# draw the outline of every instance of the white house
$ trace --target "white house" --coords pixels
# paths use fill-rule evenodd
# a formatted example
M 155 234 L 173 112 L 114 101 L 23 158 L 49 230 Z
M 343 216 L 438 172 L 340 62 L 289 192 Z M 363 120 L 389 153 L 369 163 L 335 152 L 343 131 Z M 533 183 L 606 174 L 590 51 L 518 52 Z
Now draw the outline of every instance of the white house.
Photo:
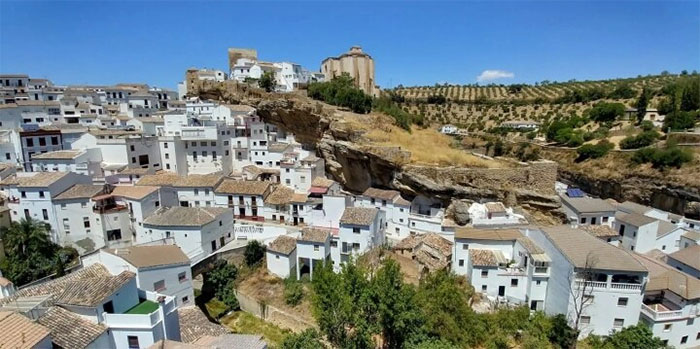
M 91 184 L 90 177 L 70 172 L 23 172 L 7 178 L 0 182 L 0 186 L 7 188 L 8 200 L 8 206 L 11 211 L 11 220 L 16 221 L 26 218 L 31 218 L 50 225 L 51 239 L 55 242 L 59 242 L 59 222 L 52 199 L 76 184 Z
M 526 224 L 527 220 L 521 215 L 514 213 L 512 208 L 506 208 L 504 204 L 500 202 L 488 202 L 483 204 L 479 203 L 473 203 L 468 210 L 470 217 L 473 226 L 479 228 L 492 228 Z
M 296 243 L 296 274 L 297 280 L 301 280 L 303 275 L 308 275 L 311 280 L 313 279 L 313 273 L 315 269 L 320 267 L 331 260 L 331 237 L 329 229 L 304 228 Z
M 115 274 L 99 262 L 64 276 L 41 284 L 24 288 L 18 291 L 11 297 L 0 299 L 0 306 L 3 310 L 18 311 L 32 318 L 50 330 L 54 344 L 67 348 L 145 348 L 160 340 L 167 339 L 180 340 L 179 318 L 174 297 L 143 290 L 138 288 L 135 273 L 128 271 L 122 271 Z M 47 309 L 44 304 L 53 304 Z
M 594 225 L 601 224 L 611 226 L 615 218 L 615 213 L 616 209 L 609 203 L 607 201 L 596 198 L 586 197 L 569 197 L 565 195 L 560 195 L 562 206 L 572 224 L 581 225 Z
M 104 177 L 101 165 L 102 159 L 102 155 L 99 148 L 94 148 L 83 150 L 68 150 L 54 151 L 33 155 L 31 161 L 32 168 L 34 172 L 54 172 L 58 171 L 65 172 L 74 172 L 80 174 L 89 176 L 93 178 L 100 178 Z
M 621 247 L 640 253 L 645 253 L 651 250 L 656 249 L 660 250 L 665 253 L 671 253 L 679 250 L 681 237 L 686 231 L 682 228 L 671 223 L 635 213 L 617 213 L 615 219 L 613 228 L 620 233 Z
M 236 218 L 257 221 L 262 221 L 265 219 L 264 214 L 264 201 L 270 192 L 271 186 L 271 182 L 255 181 L 245 181 L 229 179 L 225 179 L 215 188 L 215 198 L 217 207 L 225 207 L 232 208 Z
M 159 187 L 153 186 L 116 186 L 111 194 L 117 204 L 126 207 L 131 224 L 128 231 L 120 231 L 121 238 L 127 238 L 133 241 L 149 241 L 143 223 L 146 218 L 154 213 L 157 209 L 161 207 L 162 199 Z M 164 204 L 167 204 L 167 198 Z M 170 202 L 171 205 L 175 203 Z
M 545 310 L 551 260 L 544 251 L 531 240 L 517 229 L 482 229 L 462 228 L 455 231 L 455 239 L 452 266 L 453 271 L 457 274 L 467 276 L 475 290 L 484 294 L 494 301 L 515 304 L 526 304 L 533 310 Z
M 441 126 L 440 131 L 441 133 L 446 134 L 456 134 L 459 129 L 459 128 L 453 125 L 449 124 Z
M 376 208 L 360 207 L 346 207 L 340 220 L 338 245 L 340 249 L 340 260 L 334 260 L 335 264 L 337 265 L 348 260 L 351 255 L 355 256 L 363 254 L 373 248 L 384 244 L 385 238 L 385 229 L 386 216 L 385 212 Z
M 189 258 L 184 253 L 181 248 L 175 245 L 158 245 L 148 246 L 144 245 L 110 249 L 102 249 L 88 256 L 82 257 L 83 265 L 87 266 L 97 263 L 104 265 L 111 273 L 118 273 L 128 271 L 135 273 L 138 289 L 154 292 L 174 297 L 176 303 L 178 307 L 194 304 L 194 294 L 192 284 L 192 276 Z
M 670 254 L 667 257 L 667 263 L 671 266 L 679 270 L 696 278 L 700 279 L 700 245 L 694 245 L 680 250 Z
M 220 207 L 187 207 L 176 206 L 172 207 L 162 207 L 154 213 L 146 218 L 143 223 L 144 231 L 144 237 L 137 236 L 137 244 L 171 237 L 175 239 L 175 244 L 181 248 L 192 262 L 193 265 L 212 254 L 233 239 L 233 216 L 232 209 Z
M 557 226 L 535 229 L 526 229 L 525 234 L 551 258 L 550 279 L 547 289 L 545 313 L 552 315 L 564 314 L 572 327 L 577 324 L 582 337 L 592 334 L 609 335 L 611 330 L 618 330 L 638 323 L 642 304 L 644 286 L 647 281 L 648 270 L 633 257 L 631 252 L 616 247 L 580 230 L 566 226 Z
M 281 235 L 267 245 L 266 252 L 266 263 L 269 272 L 283 279 L 287 278 L 291 275 L 296 276 L 296 263 L 297 259 L 296 254 L 296 250 L 297 240 L 291 236 Z
M 654 336 L 660 338 L 666 346 L 677 348 L 697 348 L 700 344 L 700 280 L 694 277 L 652 258 L 636 254 L 635 258 L 649 270 L 649 280 L 645 287 L 644 298 L 641 310 L 641 322 L 647 325 L 652 331 Z M 695 258 L 700 260 L 700 255 L 696 251 Z

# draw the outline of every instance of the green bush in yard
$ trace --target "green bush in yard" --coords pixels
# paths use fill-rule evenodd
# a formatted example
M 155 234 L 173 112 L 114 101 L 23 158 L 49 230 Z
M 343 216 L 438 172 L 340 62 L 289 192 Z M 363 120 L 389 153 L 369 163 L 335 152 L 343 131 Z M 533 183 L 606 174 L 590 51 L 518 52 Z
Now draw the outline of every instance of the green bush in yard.
M 590 158 L 594 159 L 603 157 L 611 150 L 615 147 L 613 144 L 606 140 L 602 140 L 596 144 L 586 144 L 582 146 L 577 149 L 578 157 L 575 161 L 583 161 Z

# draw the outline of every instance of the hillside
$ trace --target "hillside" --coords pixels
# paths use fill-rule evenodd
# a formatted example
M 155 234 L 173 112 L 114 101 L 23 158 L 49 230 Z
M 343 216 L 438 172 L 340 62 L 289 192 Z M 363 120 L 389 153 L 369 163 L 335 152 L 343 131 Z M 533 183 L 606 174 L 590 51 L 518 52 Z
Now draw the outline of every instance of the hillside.
M 645 86 L 652 94 L 650 107 L 657 107 L 660 102 L 663 88 L 685 77 L 681 75 L 658 75 L 644 77 L 596 81 L 544 82 L 533 85 L 518 84 L 477 86 L 467 85 L 444 85 L 409 87 L 399 87 L 389 91 L 396 94 L 402 109 L 410 113 L 423 116 L 429 123 L 438 124 L 451 123 L 472 130 L 484 130 L 500 125 L 503 121 L 514 120 L 529 120 L 545 122 L 558 115 L 581 115 L 594 104 L 601 101 L 619 102 L 631 107 Z

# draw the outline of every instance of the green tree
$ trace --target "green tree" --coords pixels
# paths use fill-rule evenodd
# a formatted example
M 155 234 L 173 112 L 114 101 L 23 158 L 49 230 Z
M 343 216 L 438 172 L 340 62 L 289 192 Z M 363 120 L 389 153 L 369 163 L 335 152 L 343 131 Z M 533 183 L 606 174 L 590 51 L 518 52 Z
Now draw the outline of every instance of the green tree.
M 286 336 L 280 345 L 280 349 L 323 349 L 327 348 L 323 342 L 321 341 L 321 337 L 318 331 L 312 328 L 311 329 L 307 329 L 300 333 L 293 333 Z
M 675 111 L 670 114 L 666 115 L 663 126 L 665 130 L 671 129 L 673 131 L 679 131 L 691 128 L 694 128 L 698 114 L 697 112 L 681 111 Z
M 576 343 L 577 338 L 576 331 L 569 326 L 565 315 L 561 314 L 558 314 L 551 319 L 552 326 L 549 335 L 549 339 L 551 343 L 556 345 L 560 348 L 564 349 L 568 348 L 572 348 Z
M 620 149 L 635 149 L 648 146 L 653 144 L 657 139 L 660 136 L 658 132 L 654 130 L 644 131 L 639 134 L 635 136 L 629 136 L 620 141 Z
M 261 77 L 259 81 L 258 80 L 259 87 L 264 89 L 268 92 L 272 92 L 275 88 L 276 84 L 276 80 L 273 72 L 265 72 Z
M 49 239 L 49 225 L 30 218 L 11 223 L 10 227 L 3 227 L 0 234 L 3 238 L 3 242 L 6 253 L 6 258 L 0 265 L 3 275 L 19 286 L 49 275 L 56 271 L 54 264 L 57 260 L 60 247 Z M 62 260 L 65 266 L 67 261 Z
M 683 86 L 683 90 L 681 96 L 680 110 L 685 112 L 694 111 L 700 109 L 700 78 L 694 78 L 688 82 Z
M 598 122 L 613 121 L 619 117 L 624 115 L 625 109 L 624 105 L 620 103 L 615 103 L 599 102 L 593 106 L 589 113 L 590 118 Z
M 359 89 L 354 85 L 354 81 L 346 72 L 341 75 L 334 78 L 330 81 L 324 82 L 316 82 L 309 84 L 307 91 L 309 97 L 317 100 L 321 100 L 327 103 L 343 107 L 349 108 L 356 113 L 368 113 L 372 107 L 372 98 Z
M 391 259 L 387 259 L 372 280 L 373 301 L 377 306 L 378 324 L 382 330 L 382 336 L 385 348 L 403 348 L 422 326 L 418 308 L 414 301 L 414 292 L 413 288 L 405 284 L 398 263 Z
M 603 348 L 632 349 L 656 349 L 665 347 L 662 340 L 658 337 L 654 337 L 650 329 L 645 324 L 637 324 L 637 325 L 624 328 L 608 337 L 603 342 Z
M 636 103 L 636 110 L 637 124 L 640 124 L 643 120 L 646 114 L 647 108 L 649 101 L 649 92 L 645 86 L 641 92 Z
M 225 260 L 217 260 L 209 271 L 203 274 L 203 280 L 202 293 L 207 297 L 215 297 L 219 298 L 223 294 L 224 290 L 229 284 L 231 282 L 235 281 L 238 275 L 238 270 L 235 265 L 227 263 Z
M 259 241 L 255 240 L 250 240 L 246 246 L 244 254 L 246 265 L 251 266 L 255 265 L 260 262 L 263 258 L 265 254 L 265 246 L 260 243 Z
M 285 303 L 291 306 L 295 306 L 301 303 L 303 299 L 304 295 L 304 290 L 301 282 L 290 277 L 286 279 L 284 284 L 285 286 L 284 291 L 284 295 Z
M 578 158 L 575 160 L 578 162 L 583 161 L 590 158 L 594 159 L 604 157 L 608 152 L 614 148 L 613 144 L 606 140 L 602 140 L 595 144 L 587 144 L 583 145 L 577 149 Z

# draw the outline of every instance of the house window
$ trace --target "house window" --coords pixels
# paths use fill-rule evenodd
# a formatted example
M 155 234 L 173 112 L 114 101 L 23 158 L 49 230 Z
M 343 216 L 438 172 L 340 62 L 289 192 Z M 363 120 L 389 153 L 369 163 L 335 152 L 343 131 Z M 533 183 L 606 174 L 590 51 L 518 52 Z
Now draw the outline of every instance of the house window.
M 618 299 L 617 305 L 620 306 L 624 307 L 627 306 L 628 300 L 628 298 L 624 297 L 622 297 Z
M 25 191 L 21 191 L 21 198 L 26 198 L 26 192 Z
M 613 327 L 616 328 L 620 328 L 624 326 L 624 319 L 619 318 L 615 318 L 614 321 Z
M 155 201 L 155 206 L 157 209 L 160 205 L 160 202 L 159 201 Z
M 536 285 L 539 285 L 537 286 L 541 285 L 541 280 L 537 280 L 536 283 Z
M 182 272 L 178 274 L 178 280 L 180 283 L 184 282 L 188 280 L 186 274 L 186 272 Z
M 483 293 L 487 292 L 487 285 L 482 285 L 481 289 Z
M 165 153 L 165 159 L 169 159 L 169 153 Z
M 137 336 L 127 336 L 128 346 L 129 349 L 138 349 L 140 348 L 139 341 Z
M 621 224 L 619 230 L 619 234 L 620 236 L 624 236 L 625 226 L 624 224 Z
M 39 196 L 40 198 L 44 198 L 45 196 L 44 192 L 43 191 L 39 191 Z
M 153 285 L 154 291 L 161 291 L 165 289 L 165 284 L 164 280 L 162 280 L 155 282 Z
M 338 246 L 338 242 L 336 241 L 331 241 L 330 246 L 333 248 L 337 248 Z
M 481 277 L 483 278 L 487 278 L 488 276 L 488 270 L 482 270 L 481 273 Z
M 685 337 L 684 335 L 681 339 L 680 344 L 684 344 L 687 343 L 688 338 L 687 334 Z
M 464 266 L 464 261 L 465 260 L 461 259 L 459 261 L 459 266 L 462 267 Z
M 185 304 L 189 302 L 189 297 L 187 296 L 183 296 L 182 299 L 182 303 Z
M 603 218 L 602 216 L 602 221 L 603 223 L 607 223 L 609 221 L 609 217 L 605 216 Z
M 591 220 L 591 225 L 596 225 L 596 217 L 592 217 Z
M 63 218 L 63 226 L 66 233 L 66 234 L 70 233 L 67 231 L 70 229 L 69 220 L 68 218 Z
M 61 209 L 64 210 L 67 208 L 67 205 L 64 203 L 61 204 Z
M 672 324 L 668 323 L 670 324 L 665 324 L 663 330 L 663 332 L 670 332 L 672 329 Z
M 580 321 L 581 324 L 589 324 L 590 322 L 590 316 L 581 316 Z
M 468 244 L 463 244 L 462 247 L 463 250 L 468 250 L 469 246 Z
M 164 144 L 164 148 L 167 149 L 168 149 L 168 144 L 166 141 Z
M 319 245 L 314 245 L 314 251 L 319 251 L 320 250 Z
M 360 228 L 356 227 L 353 228 L 353 233 L 358 234 L 360 233 Z
M 518 285 L 518 279 L 511 279 L 511 287 L 517 287 Z
M 586 217 L 582 217 L 580 221 L 582 223 L 580 224 L 585 224 L 587 222 L 587 218 Z
M 49 219 L 48 214 L 48 213 L 47 209 L 42 209 L 42 213 L 43 217 L 44 220 L 48 220 Z
M 84 227 L 86 228 L 90 228 L 90 222 L 89 217 L 83 217 Z

